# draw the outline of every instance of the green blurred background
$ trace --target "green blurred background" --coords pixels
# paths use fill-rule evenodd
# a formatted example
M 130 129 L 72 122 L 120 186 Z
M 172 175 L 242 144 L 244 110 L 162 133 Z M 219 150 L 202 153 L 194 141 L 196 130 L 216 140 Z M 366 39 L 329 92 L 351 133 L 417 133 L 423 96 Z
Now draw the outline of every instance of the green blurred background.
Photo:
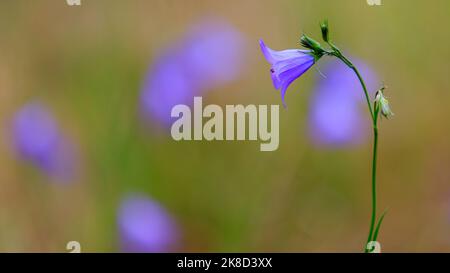
M 174 215 L 182 230 L 182 242 L 178 251 L 335 252 L 361 251 L 367 235 L 370 216 L 370 141 L 351 149 L 318 149 L 310 144 L 306 131 L 308 100 L 316 71 L 312 70 L 293 85 L 288 93 L 289 110 L 280 109 L 280 146 L 276 152 L 259 152 L 259 142 L 175 142 L 167 135 L 150 133 L 140 121 L 137 107 L 143 79 L 157 51 L 175 40 L 192 24 L 205 15 L 219 17 L 239 29 L 249 41 L 247 73 L 237 81 L 204 97 L 204 104 L 280 104 L 279 95 L 273 90 L 267 65 L 259 49 L 258 39 L 262 38 L 274 49 L 296 48 L 302 31 L 319 39 L 318 21 L 329 18 L 335 43 L 346 51 L 370 64 L 389 87 L 388 95 L 395 114 L 394 119 L 381 122 L 379 161 L 379 210 L 390 208 L 379 237 L 384 252 L 450 252 L 450 145 L 449 141 L 450 57 L 450 1 L 382 0 L 382 6 L 370 6 L 363 0 L 284 0 L 280 1 L 254 0 L 209 1 L 203 0 L 133 0 L 129 1 L 83 0 L 81 7 L 70 7 L 62 0 L 18 0 L 0 2 L 0 120 L 2 131 L 0 146 L 0 251 L 38 251 L 65 252 L 66 242 L 74 240 L 81 242 L 83 252 L 113 252 L 118 250 L 116 212 L 124 192 L 144 192 L 161 203 Z M 29 100 L 36 98 L 50 106 L 63 130 L 72 138 L 78 147 L 81 165 L 76 183 L 63 187 L 47 181 L 47 177 L 18 159 L 11 150 L 6 134 L 6 126 L 16 110 Z

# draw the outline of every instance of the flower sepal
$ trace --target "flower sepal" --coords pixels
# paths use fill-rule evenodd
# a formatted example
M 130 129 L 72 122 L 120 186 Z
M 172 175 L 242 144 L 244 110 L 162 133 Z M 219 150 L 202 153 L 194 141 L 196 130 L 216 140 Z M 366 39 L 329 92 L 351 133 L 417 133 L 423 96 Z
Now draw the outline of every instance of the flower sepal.
M 312 50 L 311 51 L 312 56 L 314 56 L 316 62 L 317 61 L 327 52 L 322 48 L 322 47 L 320 43 L 310 37 L 305 34 L 303 34 L 300 39 L 300 41 L 301 45 L 308 49 Z

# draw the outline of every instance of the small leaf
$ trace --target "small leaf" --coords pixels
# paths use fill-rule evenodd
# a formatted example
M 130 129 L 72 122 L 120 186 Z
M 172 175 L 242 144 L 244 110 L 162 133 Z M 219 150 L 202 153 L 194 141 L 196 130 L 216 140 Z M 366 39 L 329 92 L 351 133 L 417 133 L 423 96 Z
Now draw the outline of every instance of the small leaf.
M 381 216 L 378 221 L 378 224 L 376 226 L 375 233 L 374 231 L 373 241 L 376 241 L 378 236 L 379 230 L 383 221 L 384 218 L 388 210 L 385 210 Z

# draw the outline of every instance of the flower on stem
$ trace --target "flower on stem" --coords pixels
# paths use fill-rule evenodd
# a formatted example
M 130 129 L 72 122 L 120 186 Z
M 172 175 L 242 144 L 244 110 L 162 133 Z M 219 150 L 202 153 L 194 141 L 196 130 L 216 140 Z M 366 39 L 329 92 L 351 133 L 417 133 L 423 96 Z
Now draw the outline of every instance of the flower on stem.
M 377 113 L 380 112 L 380 114 L 386 118 L 388 118 L 394 115 L 395 114 L 391 111 L 388 100 L 386 98 L 383 93 L 385 89 L 385 87 L 382 87 L 381 89 L 377 91 L 375 99 L 375 109 Z
M 287 89 L 291 83 L 302 75 L 313 66 L 316 61 L 316 56 L 313 50 L 308 50 L 290 49 L 279 51 L 272 50 L 264 44 L 263 40 L 260 40 L 260 47 L 266 59 L 271 65 L 271 76 L 275 89 L 280 90 L 283 103 L 284 106 L 286 106 L 285 100 L 284 100 Z
M 284 105 L 284 97 L 287 87 L 297 78 L 303 74 L 317 61 L 324 55 L 337 57 L 355 74 L 359 81 L 363 90 L 363 93 L 369 109 L 371 120 L 373 121 L 374 137 L 374 146 L 372 164 L 372 209 L 371 222 L 368 240 L 367 244 L 376 240 L 384 215 L 381 216 L 376 225 L 376 172 L 378 133 L 377 120 L 379 111 L 386 118 L 393 115 L 387 100 L 383 95 L 384 87 L 377 92 L 373 108 L 371 103 L 368 90 L 361 74 L 354 64 L 346 57 L 342 53 L 330 40 L 328 21 L 323 21 L 320 25 L 323 40 L 330 47 L 326 50 L 316 41 L 306 35 L 301 36 L 300 43 L 310 51 L 292 50 L 274 51 L 266 47 L 262 41 L 260 41 L 261 48 L 267 60 L 272 66 L 272 79 L 276 89 L 281 89 L 281 93 Z M 344 116 L 352 116 L 354 111 L 349 111 L 351 104 L 345 104 L 341 97 L 333 93 L 339 101 L 338 105 Z M 321 116 L 327 118 L 331 115 L 328 111 L 328 106 L 326 106 Z M 333 106 L 333 102 L 329 104 Z M 336 85 L 332 84 L 333 88 Z M 366 247 L 365 252 L 368 251 Z

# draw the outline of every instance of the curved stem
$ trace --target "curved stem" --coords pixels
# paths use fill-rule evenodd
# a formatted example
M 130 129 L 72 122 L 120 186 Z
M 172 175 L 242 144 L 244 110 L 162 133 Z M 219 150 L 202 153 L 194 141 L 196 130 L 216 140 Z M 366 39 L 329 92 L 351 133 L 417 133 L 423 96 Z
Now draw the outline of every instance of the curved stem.
M 353 63 L 340 53 L 340 51 L 334 46 L 332 46 L 334 50 L 335 50 L 333 55 L 337 57 L 343 61 L 346 65 L 354 71 L 358 78 L 360 82 L 363 89 L 366 101 L 370 114 L 372 121 L 375 122 L 375 118 L 368 92 L 367 88 L 363 79 L 357 68 L 353 65 Z
M 378 127 L 377 125 L 379 109 L 374 105 L 373 109 L 372 107 L 367 88 L 363 79 L 357 68 L 353 64 L 353 63 L 344 56 L 342 54 L 338 48 L 331 43 L 329 43 L 333 51 L 327 53 L 334 56 L 338 58 L 345 63 L 348 67 L 354 71 L 358 78 L 363 89 L 370 114 L 372 122 L 373 131 L 374 137 L 373 147 L 372 170 L 372 206 L 371 221 L 369 233 L 366 245 L 373 240 L 374 235 L 374 231 L 376 219 L 377 209 L 377 199 L 376 182 L 377 160 L 378 136 Z M 368 248 L 364 247 L 365 252 L 368 252 Z
M 363 88 L 365 95 L 366 101 L 368 105 L 369 111 L 373 121 L 374 120 L 377 118 L 374 115 L 371 105 L 371 104 L 368 92 L 366 86 L 362 77 L 359 72 L 356 68 L 357 67 L 353 66 L 352 69 L 356 74 L 357 75 L 360 82 Z

